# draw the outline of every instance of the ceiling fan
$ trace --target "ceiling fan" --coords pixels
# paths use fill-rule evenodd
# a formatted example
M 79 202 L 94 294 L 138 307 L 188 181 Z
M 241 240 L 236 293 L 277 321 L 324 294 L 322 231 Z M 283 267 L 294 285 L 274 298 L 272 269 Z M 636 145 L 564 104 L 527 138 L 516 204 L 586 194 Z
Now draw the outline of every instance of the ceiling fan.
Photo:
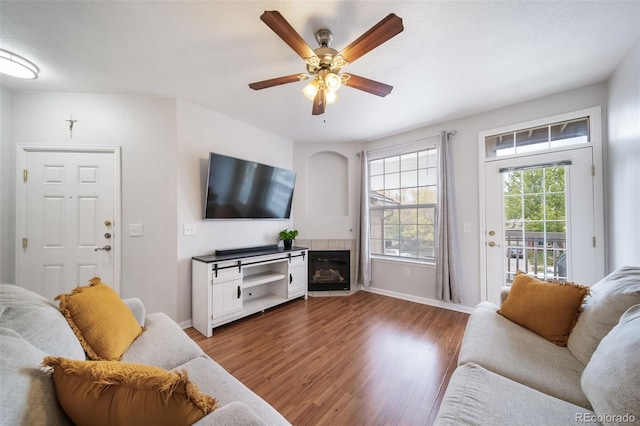
M 327 29 L 322 29 L 316 32 L 316 39 L 320 47 L 313 50 L 278 11 L 265 11 L 259 18 L 269 27 L 305 61 L 307 72 L 290 75 L 257 82 L 249 84 L 250 89 L 258 90 L 299 81 L 311 80 L 303 90 L 304 95 L 313 101 L 312 115 L 320 115 L 324 113 L 326 104 L 331 103 L 337 98 L 336 92 L 342 84 L 382 97 L 388 95 L 394 87 L 389 85 L 352 74 L 340 73 L 344 67 L 403 31 L 402 19 L 391 13 L 346 47 L 341 52 L 329 47 L 334 35 Z

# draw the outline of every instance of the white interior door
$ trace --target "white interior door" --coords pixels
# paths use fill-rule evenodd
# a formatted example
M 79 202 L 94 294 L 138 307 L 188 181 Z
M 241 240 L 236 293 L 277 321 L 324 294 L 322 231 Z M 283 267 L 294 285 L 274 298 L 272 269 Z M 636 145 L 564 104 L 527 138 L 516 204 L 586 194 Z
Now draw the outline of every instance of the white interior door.
M 595 236 L 597 232 L 594 225 L 594 179 L 592 175 L 592 147 L 585 147 L 571 150 L 538 154 L 485 162 L 485 215 L 484 252 L 486 279 L 487 299 L 499 305 L 500 288 L 511 283 L 516 272 L 520 270 L 540 278 L 576 282 L 591 286 L 603 273 L 601 240 L 596 248 Z
M 19 147 L 19 170 L 21 175 L 18 182 L 17 201 L 17 252 L 17 284 L 51 299 L 80 285 L 86 285 L 89 279 L 96 276 L 119 292 L 118 256 L 119 252 L 119 148 L 96 149 L 92 148 L 35 148 Z

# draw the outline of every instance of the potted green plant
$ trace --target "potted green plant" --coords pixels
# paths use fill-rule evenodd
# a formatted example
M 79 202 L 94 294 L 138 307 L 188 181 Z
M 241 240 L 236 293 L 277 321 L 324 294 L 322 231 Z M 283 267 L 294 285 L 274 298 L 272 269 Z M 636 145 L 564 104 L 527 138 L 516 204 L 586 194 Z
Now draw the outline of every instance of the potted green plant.
M 298 230 L 290 230 L 286 229 L 279 232 L 279 239 L 283 241 L 285 250 L 291 250 L 293 242 L 298 234 Z

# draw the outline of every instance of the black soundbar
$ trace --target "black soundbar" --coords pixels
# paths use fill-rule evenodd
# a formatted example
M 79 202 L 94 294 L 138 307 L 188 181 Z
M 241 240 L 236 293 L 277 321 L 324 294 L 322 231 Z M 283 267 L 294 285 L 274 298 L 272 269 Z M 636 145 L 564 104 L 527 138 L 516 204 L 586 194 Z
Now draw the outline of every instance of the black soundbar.
M 233 255 L 245 253 L 249 253 L 258 251 L 277 250 L 279 245 L 275 244 L 273 245 L 269 245 L 253 247 L 233 249 L 221 250 L 215 250 L 215 256 Z

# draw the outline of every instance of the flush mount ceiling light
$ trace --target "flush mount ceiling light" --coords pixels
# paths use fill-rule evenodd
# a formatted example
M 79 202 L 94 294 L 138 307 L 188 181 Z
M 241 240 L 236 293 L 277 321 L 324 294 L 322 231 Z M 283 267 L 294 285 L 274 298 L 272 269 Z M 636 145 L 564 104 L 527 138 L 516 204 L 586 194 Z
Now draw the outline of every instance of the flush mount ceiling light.
M 16 54 L 0 48 L 0 73 L 26 79 L 34 79 L 38 78 L 39 68 L 30 61 Z

